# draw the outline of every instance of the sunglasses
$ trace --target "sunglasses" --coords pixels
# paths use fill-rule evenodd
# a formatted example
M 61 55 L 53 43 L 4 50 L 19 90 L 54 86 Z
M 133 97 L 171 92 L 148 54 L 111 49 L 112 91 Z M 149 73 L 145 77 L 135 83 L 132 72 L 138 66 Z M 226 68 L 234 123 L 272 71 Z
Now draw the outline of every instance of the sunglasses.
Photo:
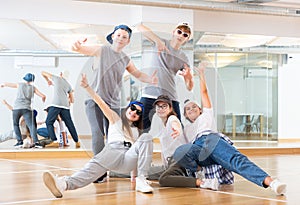
M 189 34 L 184 32 L 179 29 L 177 29 L 177 34 L 181 35 L 182 33 L 183 37 L 187 38 L 188 36 L 189 38 Z
M 138 109 L 137 108 L 134 104 L 131 104 L 130 107 L 131 111 L 136 111 L 136 113 L 139 117 L 140 116 L 142 115 L 142 111 Z

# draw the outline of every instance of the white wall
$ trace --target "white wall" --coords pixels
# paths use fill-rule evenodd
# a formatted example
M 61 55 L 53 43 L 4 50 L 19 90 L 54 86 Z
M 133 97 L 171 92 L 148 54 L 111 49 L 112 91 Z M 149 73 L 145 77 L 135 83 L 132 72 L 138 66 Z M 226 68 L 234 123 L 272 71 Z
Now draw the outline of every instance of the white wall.
M 300 108 L 300 102 L 299 81 L 300 71 L 299 67 L 300 63 L 300 54 L 290 54 L 288 60 L 288 64 L 285 65 L 279 68 L 278 79 L 279 83 L 278 96 L 278 126 L 279 128 L 278 133 L 281 139 L 299 139 L 300 128 L 299 124 Z

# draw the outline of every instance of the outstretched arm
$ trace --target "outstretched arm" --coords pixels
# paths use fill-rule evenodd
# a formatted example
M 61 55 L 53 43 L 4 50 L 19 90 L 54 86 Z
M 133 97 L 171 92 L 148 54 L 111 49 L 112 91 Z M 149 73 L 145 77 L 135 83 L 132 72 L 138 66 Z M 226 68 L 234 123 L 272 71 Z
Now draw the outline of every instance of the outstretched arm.
M 46 99 L 46 95 L 45 95 L 36 88 L 35 89 L 34 93 L 38 95 L 40 97 L 41 97 L 43 102 L 45 102 Z
M 82 74 L 81 85 L 89 94 L 97 104 L 103 112 L 105 116 L 109 121 L 112 124 L 114 124 L 117 120 L 121 119 L 120 118 L 117 113 L 112 110 L 103 100 L 89 85 L 86 76 L 86 74 Z
M 205 69 L 207 65 L 207 63 L 206 62 L 198 64 L 198 67 L 193 68 L 198 72 L 200 80 L 200 90 L 201 100 L 202 106 L 206 108 L 210 108 L 212 107 L 210 99 L 207 88 L 205 76 Z
M 8 109 L 12 111 L 13 109 L 13 108 L 7 101 L 3 99 L 2 102 Z
M 42 75 L 46 81 L 47 81 L 48 85 L 52 85 L 52 81 L 51 80 L 53 75 L 51 73 L 44 71 L 42 71 Z
M 144 24 L 139 24 L 137 27 L 138 30 L 149 40 L 155 43 L 156 46 L 158 50 L 158 56 L 162 51 L 166 50 L 169 54 L 170 52 L 163 41 L 149 28 L 143 25 Z
M 85 55 L 94 56 L 98 56 L 100 55 L 101 47 L 100 45 L 92 45 L 94 46 L 89 45 L 89 46 L 84 44 L 87 40 L 87 38 L 86 38 L 82 40 L 77 40 L 72 46 L 72 51 L 74 51 Z
M 126 69 L 128 69 L 126 70 L 136 78 L 142 82 L 147 83 L 154 84 L 152 85 L 157 85 L 158 81 L 157 75 L 157 71 L 153 71 L 155 72 L 150 76 L 143 72 L 142 72 L 136 68 L 132 61 L 130 61 Z
M 6 83 L 2 83 L 0 86 L 1 88 L 6 87 L 14 88 L 18 88 L 18 84 L 16 83 L 12 83 L 4 82 Z

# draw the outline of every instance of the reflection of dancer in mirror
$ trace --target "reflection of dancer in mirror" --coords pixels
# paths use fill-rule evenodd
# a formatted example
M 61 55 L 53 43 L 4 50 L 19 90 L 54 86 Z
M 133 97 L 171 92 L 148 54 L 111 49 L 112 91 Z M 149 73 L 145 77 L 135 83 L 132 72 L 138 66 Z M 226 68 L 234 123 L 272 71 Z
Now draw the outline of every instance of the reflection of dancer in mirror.
M 22 138 L 23 142 L 22 148 L 29 148 L 33 147 L 33 140 L 31 136 L 30 137 L 30 132 L 28 126 L 26 124 L 25 120 L 23 116 L 21 116 L 19 120 L 19 125 Z M 13 111 L 13 106 L 9 104 L 6 100 L 3 100 L 2 102 L 9 110 Z M 33 110 L 33 117 L 35 125 L 36 126 L 37 126 L 36 117 L 38 112 L 35 110 Z M 14 133 L 13 136 L 15 136 L 16 135 Z M 13 137 L 15 138 L 17 137 Z
M 122 113 L 121 117 L 106 104 L 106 103 L 89 85 L 85 75 L 82 75 L 81 85 L 88 93 L 97 104 L 109 121 L 108 140 L 103 150 L 92 158 L 80 171 L 78 171 L 71 176 L 59 177 L 54 176 L 51 172 L 45 172 L 43 176 L 45 184 L 55 197 L 60 198 L 62 197 L 65 190 L 74 190 L 86 186 L 94 181 L 109 170 L 112 170 L 123 173 L 128 173 L 133 170 L 137 169 L 138 177 L 136 177 L 136 190 L 145 193 L 153 192 L 153 188 L 148 183 L 146 179 L 152 158 L 153 147 L 152 136 L 146 133 L 140 135 L 142 124 L 143 104 L 137 101 L 132 101 Z
M 123 48 L 127 46 L 130 42 L 132 31 L 127 25 L 119 25 L 115 27 L 113 32 L 109 34 L 106 38 L 111 45 L 97 46 L 99 45 L 93 46 L 83 45 L 86 40 L 82 41 L 76 41 L 73 46 L 72 50 L 83 54 L 95 57 L 98 63 L 94 65 L 93 78 L 90 85 L 95 92 L 117 113 L 120 115 L 120 94 L 123 75 L 126 70 L 136 78 L 143 82 L 155 85 L 157 84 L 156 72 L 153 72 L 151 77 L 138 70 L 128 56 L 123 52 Z M 92 134 L 92 150 L 95 156 L 104 148 L 104 135 L 107 135 L 108 126 L 109 124 L 107 119 L 102 111 L 99 107 L 92 99 L 85 100 L 86 112 L 89 122 Z M 105 179 L 106 175 L 105 175 L 94 182 L 101 182 Z
M 15 139 L 16 137 L 16 136 L 13 130 L 3 133 L 0 133 L 0 142 L 3 142 L 11 139 Z M 2 104 L 6 106 L 8 109 L 12 111 L 13 109 L 13 107 L 8 103 L 7 102 L 7 101 L 3 99 L 2 102 Z
M 228 143 L 227 137 L 222 134 L 217 132 L 215 127 L 212 107 L 206 85 L 204 69 L 206 65 L 200 65 L 199 67 L 195 68 L 199 74 L 200 80 L 201 101 L 204 106 L 202 110 L 196 101 L 186 101 L 184 107 L 184 116 L 192 123 L 187 125 L 184 128 L 185 135 L 192 144 L 185 144 L 177 148 L 173 156 L 175 161 L 181 166 L 195 173 L 200 167 L 216 164 L 220 165 L 225 168 L 242 176 L 248 180 L 262 187 L 270 187 L 276 194 L 281 195 L 286 192 L 286 184 L 281 183 L 278 179 L 273 180 L 267 173 L 251 161 L 244 155 L 237 150 L 232 144 Z
M 172 101 L 172 106 L 180 121 L 181 121 L 181 117 L 180 110 L 179 101 L 176 88 L 175 78 L 177 73 L 183 76 L 186 86 L 189 91 L 193 89 L 193 77 L 189 66 L 189 62 L 188 58 L 185 53 L 181 50 L 181 46 L 185 44 L 189 39 L 191 35 L 191 28 L 188 23 L 181 23 L 172 31 L 172 38 L 169 40 L 164 39 L 159 37 L 147 27 L 141 24 L 138 27 L 138 28 L 146 38 L 155 43 L 156 51 L 153 55 L 150 67 L 150 72 L 154 72 L 151 70 L 158 69 L 158 86 L 154 86 L 148 85 L 143 89 L 141 101 L 145 105 L 144 122 L 144 126 L 145 132 L 149 131 L 151 124 L 152 117 L 154 113 L 153 104 L 156 99 L 159 95 L 166 95 L 170 97 Z
M 42 101 L 45 102 L 46 98 L 46 96 L 42 93 L 34 86 L 33 87 L 32 83 L 35 79 L 35 75 L 31 73 L 27 73 L 23 78 L 23 80 L 27 82 L 17 83 L 5 83 L 1 84 L 1 87 L 7 87 L 16 88 L 18 89 L 17 93 L 17 97 L 14 104 L 13 109 L 13 119 L 14 131 L 16 135 L 17 139 L 17 144 L 16 142 L 15 147 L 20 147 L 24 144 L 23 143 L 22 137 L 19 125 L 19 121 L 22 115 L 24 118 L 25 122 L 28 127 L 30 131 L 30 135 L 32 136 L 34 144 L 33 147 L 38 148 L 42 148 L 42 147 L 38 140 L 37 135 L 37 131 L 36 124 L 34 119 L 34 115 L 33 111 L 31 107 L 32 103 L 32 100 L 35 94 L 42 98 Z
M 48 112 L 46 120 L 47 129 L 52 142 L 45 147 L 54 147 L 59 148 L 59 143 L 54 130 L 54 126 L 53 126 L 59 115 L 66 125 L 75 143 L 75 148 L 80 148 L 80 144 L 75 126 L 71 117 L 70 108 L 70 104 L 74 102 L 74 93 L 72 88 L 70 84 L 67 80 L 68 76 L 68 71 L 60 72 L 59 76 L 54 75 L 50 73 L 43 71 L 42 75 L 45 79 L 49 85 L 53 85 L 54 88 L 52 104 L 48 108 Z

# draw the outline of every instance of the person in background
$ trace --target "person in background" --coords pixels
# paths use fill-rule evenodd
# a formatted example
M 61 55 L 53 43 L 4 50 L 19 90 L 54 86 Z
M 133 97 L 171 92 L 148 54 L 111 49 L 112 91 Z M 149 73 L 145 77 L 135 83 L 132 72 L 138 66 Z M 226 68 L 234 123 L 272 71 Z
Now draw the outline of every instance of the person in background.
M 155 43 L 155 52 L 154 52 L 149 70 L 153 73 L 153 70 L 157 70 L 158 80 L 158 86 L 154 86 L 150 84 L 146 86 L 142 91 L 142 95 L 141 100 L 145 107 L 144 128 L 144 132 L 148 132 L 150 130 L 152 117 L 154 112 L 153 109 L 153 104 L 159 95 L 166 95 L 170 97 L 172 101 L 172 105 L 173 109 L 177 115 L 177 118 L 181 121 L 180 107 L 179 102 L 176 86 L 176 80 L 175 80 L 177 73 L 183 77 L 187 88 L 190 92 L 192 89 L 194 84 L 193 77 L 191 70 L 189 66 L 189 62 L 188 58 L 181 48 L 191 37 L 191 26 L 187 23 L 179 23 L 176 27 L 172 32 L 172 36 L 170 40 L 165 39 L 161 38 L 154 33 L 149 28 L 142 24 L 138 25 L 138 29 L 146 38 Z
M 127 25 L 117 25 L 114 29 L 106 38 L 110 45 L 106 45 L 100 46 L 101 45 L 91 46 L 85 45 L 86 39 L 82 41 L 78 40 L 72 45 L 72 50 L 86 55 L 95 57 L 95 63 L 93 67 L 94 69 L 92 75 L 93 78 L 90 85 L 93 90 L 105 101 L 110 108 L 120 115 L 121 110 L 120 105 L 120 95 L 123 76 L 126 70 L 137 79 L 145 83 L 148 83 L 156 86 L 157 82 L 156 72 L 153 72 L 151 76 L 147 75 L 136 68 L 128 55 L 123 52 L 123 50 L 130 42 L 132 31 Z M 88 99 L 85 102 L 87 116 L 90 126 L 92 134 L 92 150 L 95 156 L 104 148 L 104 136 L 107 135 L 107 131 L 109 126 L 109 122 L 100 108 L 92 99 Z M 94 182 L 96 183 L 100 183 L 106 180 L 106 173 Z
M 12 139 L 16 139 L 16 136 L 13 130 L 3 133 L 0 133 L 0 142 L 2 142 Z M 7 101 L 3 99 L 2 102 L 2 104 L 6 106 L 8 109 L 12 111 L 13 109 L 13 107 L 8 103 L 7 102 Z
M 198 67 L 194 69 L 199 73 L 200 81 L 200 85 L 201 99 L 203 110 L 196 101 L 190 100 L 186 100 L 184 106 L 184 115 L 190 123 L 184 127 L 184 131 L 186 138 L 192 143 L 179 146 L 176 150 L 173 156 L 174 160 L 179 166 L 183 167 L 193 173 L 197 171 L 201 167 L 216 164 L 220 165 L 226 169 L 242 176 L 248 180 L 262 187 L 270 187 L 278 195 L 283 195 L 286 191 L 286 184 L 282 183 L 277 179 L 272 178 L 263 170 L 251 161 L 244 155 L 237 150 L 230 142 L 229 138 L 216 131 L 213 114 L 213 110 L 206 85 L 205 74 L 205 68 L 207 64 L 203 63 Z
M 32 100 L 35 94 L 42 98 L 42 101 L 45 102 L 46 98 L 46 96 L 42 93 L 33 85 L 31 84 L 33 83 L 35 79 L 35 75 L 31 73 L 27 73 L 22 79 L 26 82 L 16 83 L 8 83 L 8 82 L 1 84 L 1 87 L 6 87 L 17 88 L 17 97 L 14 104 L 13 109 L 13 121 L 14 131 L 16 135 L 17 139 L 17 144 L 16 142 L 15 147 L 20 147 L 23 145 L 23 141 L 19 125 L 19 122 L 22 115 L 25 121 L 25 122 L 29 129 L 31 137 L 33 138 L 34 147 L 37 148 L 42 148 L 41 144 L 39 142 L 37 135 L 36 121 L 34 119 L 34 113 L 31 107 L 32 105 Z
M 148 183 L 146 179 L 152 158 L 153 147 L 152 136 L 146 132 L 140 136 L 142 125 L 143 104 L 137 101 L 130 102 L 130 103 L 120 116 L 107 105 L 106 103 L 89 85 L 85 74 L 82 75 L 81 85 L 88 93 L 97 104 L 109 121 L 108 140 L 103 150 L 92 158 L 80 171 L 78 171 L 71 176 L 57 177 L 48 171 L 43 174 L 44 183 L 54 196 L 58 198 L 62 197 L 64 191 L 77 189 L 85 186 L 93 182 L 109 170 L 113 170 L 122 173 L 128 173 L 133 170 L 137 169 L 138 176 L 135 180 L 136 183 L 135 190 L 144 193 L 153 193 L 153 188 Z
M 80 148 L 80 144 L 75 126 L 71 117 L 70 108 L 70 104 L 74 102 L 74 97 L 73 90 L 66 78 L 68 77 L 68 71 L 60 72 L 59 76 L 54 75 L 43 70 L 42 74 L 49 86 L 53 84 L 54 90 L 54 94 L 53 98 L 52 103 L 48 108 L 48 112 L 46 120 L 47 129 L 52 142 L 45 147 L 59 147 L 59 143 L 55 134 L 54 127 L 53 125 L 57 119 L 58 115 L 59 115 L 66 125 L 75 143 L 75 148 Z

